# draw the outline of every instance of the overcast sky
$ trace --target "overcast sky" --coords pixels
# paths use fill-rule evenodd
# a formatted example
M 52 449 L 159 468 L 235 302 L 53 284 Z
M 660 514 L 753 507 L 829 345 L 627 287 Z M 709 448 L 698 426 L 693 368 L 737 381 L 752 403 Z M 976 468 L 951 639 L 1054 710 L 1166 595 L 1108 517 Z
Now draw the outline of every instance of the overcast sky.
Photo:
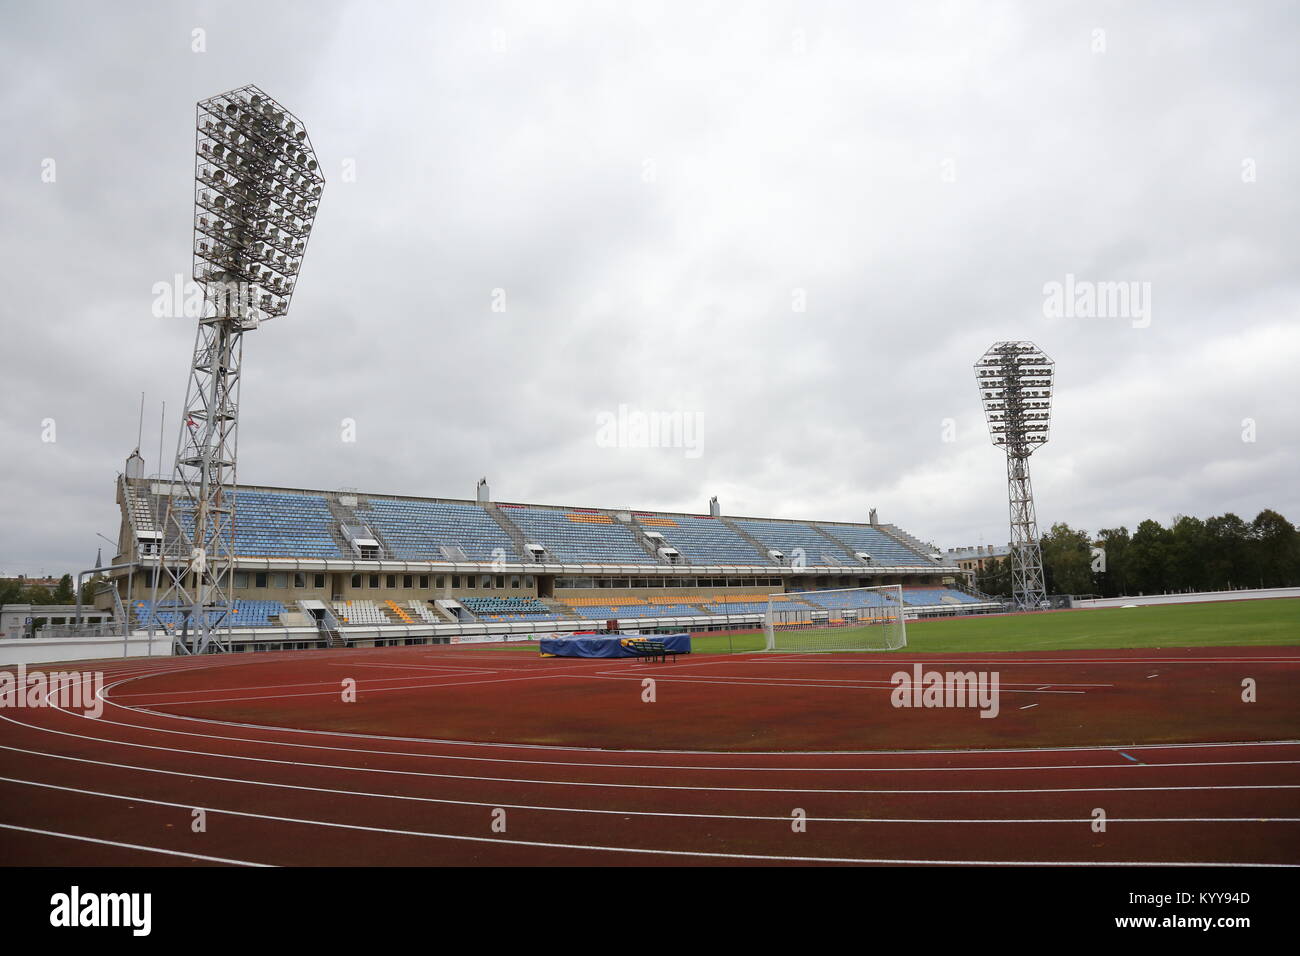
M 466 498 L 485 474 L 498 500 L 704 512 L 715 493 L 727 514 L 865 521 L 868 510 L 941 547 L 1007 540 L 1005 465 L 986 433 L 971 365 L 996 340 L 1032 339 L 1058 363 L 1052 438 L 1032 459 L 1040 525 L 1062 520 L 1087 529 L 1272 506 L 1300 521 L 1300 59 L 1295 5 L 1166 3 L 713 4 L 25 3 L 0 1 L 0 323 L 0 573 L 79 570 L 118 529 L 113 480 L 136 441 L 138 395 L 147 392 L 144 456 L 157 469 L 159 402 L 168 403 L 163 456 L 171 469 L 194 320 L 154 316 L 154 285 L 190 271 L 194 101 L 254 82 L 305 120 L 328 183 L 290 314 L 246 337 L 239 476 L 245 483 Z M 599 427 L 620 409 L 689 415 L 691 447 L 632 448 Z M 1124 315 L 1053 314 L 1045 287 L 1128 282 L 1137 295 Z

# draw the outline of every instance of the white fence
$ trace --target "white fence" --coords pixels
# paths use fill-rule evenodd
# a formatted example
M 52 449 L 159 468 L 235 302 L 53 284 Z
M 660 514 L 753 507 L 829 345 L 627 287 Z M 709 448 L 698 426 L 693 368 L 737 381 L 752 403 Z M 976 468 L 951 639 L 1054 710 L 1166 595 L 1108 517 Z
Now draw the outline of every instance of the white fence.
M 1241 590 L 1143 595 L 1073 601 L 1073 608 L 1110 608 L 1131 605 L 1145 606 L 1222 601 L 1250 600 L 1276 598 L 1300 598 L 1300 588 L 1274 588 Z

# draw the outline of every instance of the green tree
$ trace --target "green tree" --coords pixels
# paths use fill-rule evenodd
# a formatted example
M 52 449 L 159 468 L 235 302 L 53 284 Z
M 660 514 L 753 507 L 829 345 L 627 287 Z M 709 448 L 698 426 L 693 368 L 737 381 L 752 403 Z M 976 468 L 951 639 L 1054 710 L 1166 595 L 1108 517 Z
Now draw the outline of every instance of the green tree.
M 65 605 L 74 603 L 75 597 L 73 585 L 73 580 L 71 574 L 64 574 L 61 578 L 53 594 L 53 603 Z
M 1040 540 L 1045 576 L 1045 585 L 1049 594 L 1092 594 L 1094 586 L 1091 569 L 1090 539 L 1086 531 L 1071 529 L 1066 523 L 1056 523 Z
M 22 598 L 23 588 L 21 583 L 15 579 L 4 579 L 0 581 L 0 606 L 16 603 L 25 603 Z
M 1258 574 L 1258 586 L 1265 587 L 1285 586 L 1296 581 L 1299 550 L 1296 528 L 1281 514 L 1271 509 L 1266 509 L 1258 514 L 1251 524 L 1250 538 L 1255 558 L 1254 564 Z
M 1122 526 L 1114 529 L 1103 529 L 1098 532 L 1097 545 L 1102 549 L 1101 568 L 1095 575 L 1100 593 L 1107 597 L 1118 597 L 1131 593 L 1128 578 L 1128 553 L 1131 541 L 1128 529 Z
M 1168 585 L 1171 589 L 1201 591 L 1208 589 L 1210 577 L 1206 562 L 1210 549 L 1210 539 L 1205 522 L 1196 517 L 1180 516 L 1175 519 L 1169 532 L 1168 565 Z
M 28 603 L 38 605 L 49 605 L 54 603 L 53 596 L 49 589 L 42 585 L 30 585 L 23 590 L 21 600 L 22 603 Z
M 987 561 L 983 569 L 976 571 L 976 588 L 990 595 L 1010 598 L 1012 593 L 1010 566 L 1009 558 L 997 558 Z
M 1249 548 L 1251 529 L 1241 518 L 1231 512 L 1207 519 L 1205 525 L 1207 540 L 1206 566 L 1208 587 L 1213 590 L 1221 590 L 1235 587 L 1248 586 L 1251 576 Z
M 1171 533 L 1155 520 L 1147 519 L 1140 523 L 1134 533 L 1128 550 L 1130 583 L 1142 594 L 1158 593 L 1170 589 L 1169 565 Z

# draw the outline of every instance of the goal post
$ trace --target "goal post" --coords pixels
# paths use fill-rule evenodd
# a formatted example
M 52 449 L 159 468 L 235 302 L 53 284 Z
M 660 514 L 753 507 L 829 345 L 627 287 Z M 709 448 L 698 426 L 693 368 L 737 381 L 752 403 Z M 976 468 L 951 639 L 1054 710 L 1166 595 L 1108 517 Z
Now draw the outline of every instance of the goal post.
M 763 625 L 766 641 L 766 650 L 798 652 L 819 651 L 874 651 L 897 650 L 906 646 L 905 610 L 901 584 L 876 587 L 769 594 Z

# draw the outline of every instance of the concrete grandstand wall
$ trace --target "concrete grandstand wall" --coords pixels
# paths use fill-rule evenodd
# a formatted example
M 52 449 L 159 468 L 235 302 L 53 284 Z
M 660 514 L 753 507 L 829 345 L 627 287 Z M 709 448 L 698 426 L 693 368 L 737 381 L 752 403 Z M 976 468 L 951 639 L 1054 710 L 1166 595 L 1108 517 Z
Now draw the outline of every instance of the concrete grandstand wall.
M 146 636 L 133 636 L 125 641 L 120 636 L 81 638 L 67 637 L 0 640 L 0 666 L 15 666 L 21 663 L 26 665 L 87 660 L 120 659 L 124 657 L 168 656 L 172 655 L 172 641 L 170 637 L 155 635 L 151 648 Z

